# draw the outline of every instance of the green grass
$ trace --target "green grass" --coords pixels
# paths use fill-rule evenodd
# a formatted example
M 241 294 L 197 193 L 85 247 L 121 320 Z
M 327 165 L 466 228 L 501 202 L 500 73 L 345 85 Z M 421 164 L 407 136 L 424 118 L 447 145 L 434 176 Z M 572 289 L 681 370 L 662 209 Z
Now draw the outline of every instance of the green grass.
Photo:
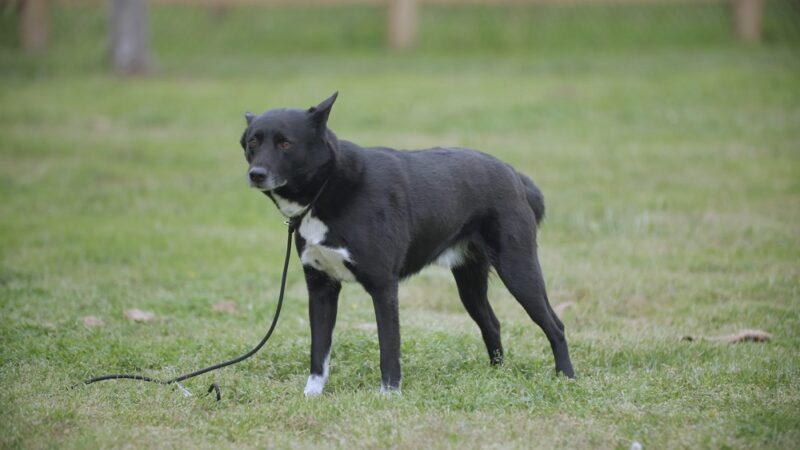
M 149 78 L 122 80 L 105 74 L 103 63 L 103 12 L 81 9 L 57 10 L 53 46 L 45 55 L 24 55 L 15 50 L 13 17 L 3 15 L 0 34 L 0 375 L 0 445 L 5 448 L 234 447 L 458 447 L 627 448 L 634 439 L 648 448 L 796 448 L 800 438 L 800 125 L 800 65 L 795 12 L 768 1 L 765 44 L 748 47 L 731 38 L 725 10 L 719 7 L 637 7 L 498 10 L 433 8 L 423 19 L 419 51 L 399 54 L 383 53 L 380 11 L 371 8 L 242 10 L 214 19 L 201 9 L 154 10 L 153 28 L 159 73 Z M 78 379 L 124 370 L 169 377 L 237 355 L 258 341 L 273 313 L 285 237 L 282 219 L 270 202 L 244 185 L 245 164 L 238 143 L 245 110 L 312 105 L 338 89 L 341 93 L 329 124 L 340 136 L 363 144 L 413 148 L 436 145 L 465 145 L 495 154 L 535 178 L 547 197 L 548 217 L 540 235 L 541 258 L 553 304 L 575 302 L 563 315 L 578 380 L 555 378 L 548 342 L 495 277 L 490 293 L 508 353 L 504 366 L 490 369 L 479 333 L 461 306 L 448 272 L 433 267 L 401 286 L 404 380 L 402 396 L 380 396 L 377 342 L 371 301 L 360 287 L 349 285 L 343 291 L 332 357 L 332 377 L 324 397 L 304 400 L 309 344 L 305 290 L 298 261 L 292 260 L 285 311 L 273 340 L 252 360 L 185 383 L 198 395 L 212 380 L 222 385 L 223 401 L 183 397 L 170 388 L 116 381 L 68 391 Z M 679 341 L 683 335 L 711 336 L 757 327 L 775 335 L 770 343 L 731 345 Z M 128 323 L 122 313 L 131 307 L 154 311 L 159 320 L 144 324 Z M 237 302 L 239 314 L 218 314 L 210 306 L 225 299 Z M 80 319 L 90 314 L 104 319 L 103 327 L 87 329 Z M 479 29 L 482 40 L 460 30 Z

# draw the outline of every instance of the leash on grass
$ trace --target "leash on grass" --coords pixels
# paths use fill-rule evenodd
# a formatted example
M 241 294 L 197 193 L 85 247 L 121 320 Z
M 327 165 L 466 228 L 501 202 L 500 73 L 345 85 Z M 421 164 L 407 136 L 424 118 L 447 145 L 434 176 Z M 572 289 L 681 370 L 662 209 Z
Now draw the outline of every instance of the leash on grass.
M 183 386 L 180 382 L 218 369 L 238 363 L 252 356 L 260 350 L 271 336 L 276 326 L 281 310 L 284 298 L 285 285 L 290 257 L 292 236 L 295 230 L 294 221 L 288 221 L 289 228 L 285 258 L 277 306 L 273 319 L 269 328 L 262 340 L 250 351 L 235 358 L 186 374 L 171 379 L 165 380 L 160 379 L 137 374 L 112 374 L 100 376 L 88 379 L 79 384 L 87 385 L 102 381 L 120 379 L 127 379 L 146 382 L 150 382 L 165 385 L 175 384 L 181 391 L 187 397 L 192 395 L 190 391 Z M 206 395 L 215 392 L 217 401 L 221 401 L 221 393 L 217 383 L 212 383 L 209 387 Z
M 291 252 L 291 246 L 293 234 L 299 226 L 301 221 L 310 210 L 328 183 L 327 179 L 307 207 L 299 214 L 290 218 L 285 222 L 288 227 L 288 233 L 285 257 L 277 305 L 275 313 L 270 326 L 262 340 L 250 351 L 235 358 L 170 379 L 164 380 L 137 374 L 110 374 L 87 379 L 73 386 L 87 385 L 102 381 L 124 379 L 155 383 L 163 385 L 176 385 L 186 397 L 192 396 L 191 392 L 183 386 L 180 382 L 218 369 L 238 363 L 256 354 L 266 343 L 271 336 L 276 326 L 281 310 L 284 298 L 285 287 Z M 217 383 L 212 383 L 208 389 L 206 395 L 215 392 L 217 402 L 221 400 L 221 392 Z

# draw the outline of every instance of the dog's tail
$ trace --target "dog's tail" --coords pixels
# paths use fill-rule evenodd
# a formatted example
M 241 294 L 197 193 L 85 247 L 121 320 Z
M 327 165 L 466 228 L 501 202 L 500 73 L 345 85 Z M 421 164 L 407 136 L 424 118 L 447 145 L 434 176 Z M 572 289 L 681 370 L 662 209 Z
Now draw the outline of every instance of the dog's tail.
M 527 200 L 535 215 L 537 225 L 541 223 L 545 215 L 545 208 L 544 197 L 541 191 L 530 178 L 525 175 L 520 173 L 519 176 L 525 188 Z

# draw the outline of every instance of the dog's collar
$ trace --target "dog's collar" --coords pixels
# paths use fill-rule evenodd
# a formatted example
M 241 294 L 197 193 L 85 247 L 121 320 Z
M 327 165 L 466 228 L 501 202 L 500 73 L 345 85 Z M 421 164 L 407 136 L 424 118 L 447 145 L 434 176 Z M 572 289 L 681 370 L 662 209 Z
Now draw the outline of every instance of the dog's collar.
M 316 193 L 309 204 L 297 215 L 289 217 L 284 223 L 289 227 L 291 233 L 299 227 L 302 220 L 308 212 L 312 210 L 313 206 L 321 195 L 328 183 L 332 175 L 337 164 L 336 161 L 336 153 L 329 139 L 325 138 L 324 142 L 331 152 L 333 165 L 327 177 L 320 188 Z
M 329 175 L 324 182 L 320 188 L 316 193 L 309 204 L 299 213 L 286 219 L 285 224 L 289 227 L 291 231 L 295 230 L 299 227 L 302 220 L 312 209 L 314 205 L 321 195 L 330 180 L 331 176 Z

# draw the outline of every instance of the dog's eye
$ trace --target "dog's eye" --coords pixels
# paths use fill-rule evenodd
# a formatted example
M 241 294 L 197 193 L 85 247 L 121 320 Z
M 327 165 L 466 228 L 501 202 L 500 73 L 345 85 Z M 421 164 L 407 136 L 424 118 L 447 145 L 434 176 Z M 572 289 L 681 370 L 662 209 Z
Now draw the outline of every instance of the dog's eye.
M 253 138 L 254 139 L 249 140 L 247 145 L 249 149 L 254 149 L 258 146 L 258 142 L 257 139 Z
M 291 148 L 292 147 L 292 143 L 287 140 L 283 140 L 278 143 L 278 148 L 282 150 L 287 150 Z

